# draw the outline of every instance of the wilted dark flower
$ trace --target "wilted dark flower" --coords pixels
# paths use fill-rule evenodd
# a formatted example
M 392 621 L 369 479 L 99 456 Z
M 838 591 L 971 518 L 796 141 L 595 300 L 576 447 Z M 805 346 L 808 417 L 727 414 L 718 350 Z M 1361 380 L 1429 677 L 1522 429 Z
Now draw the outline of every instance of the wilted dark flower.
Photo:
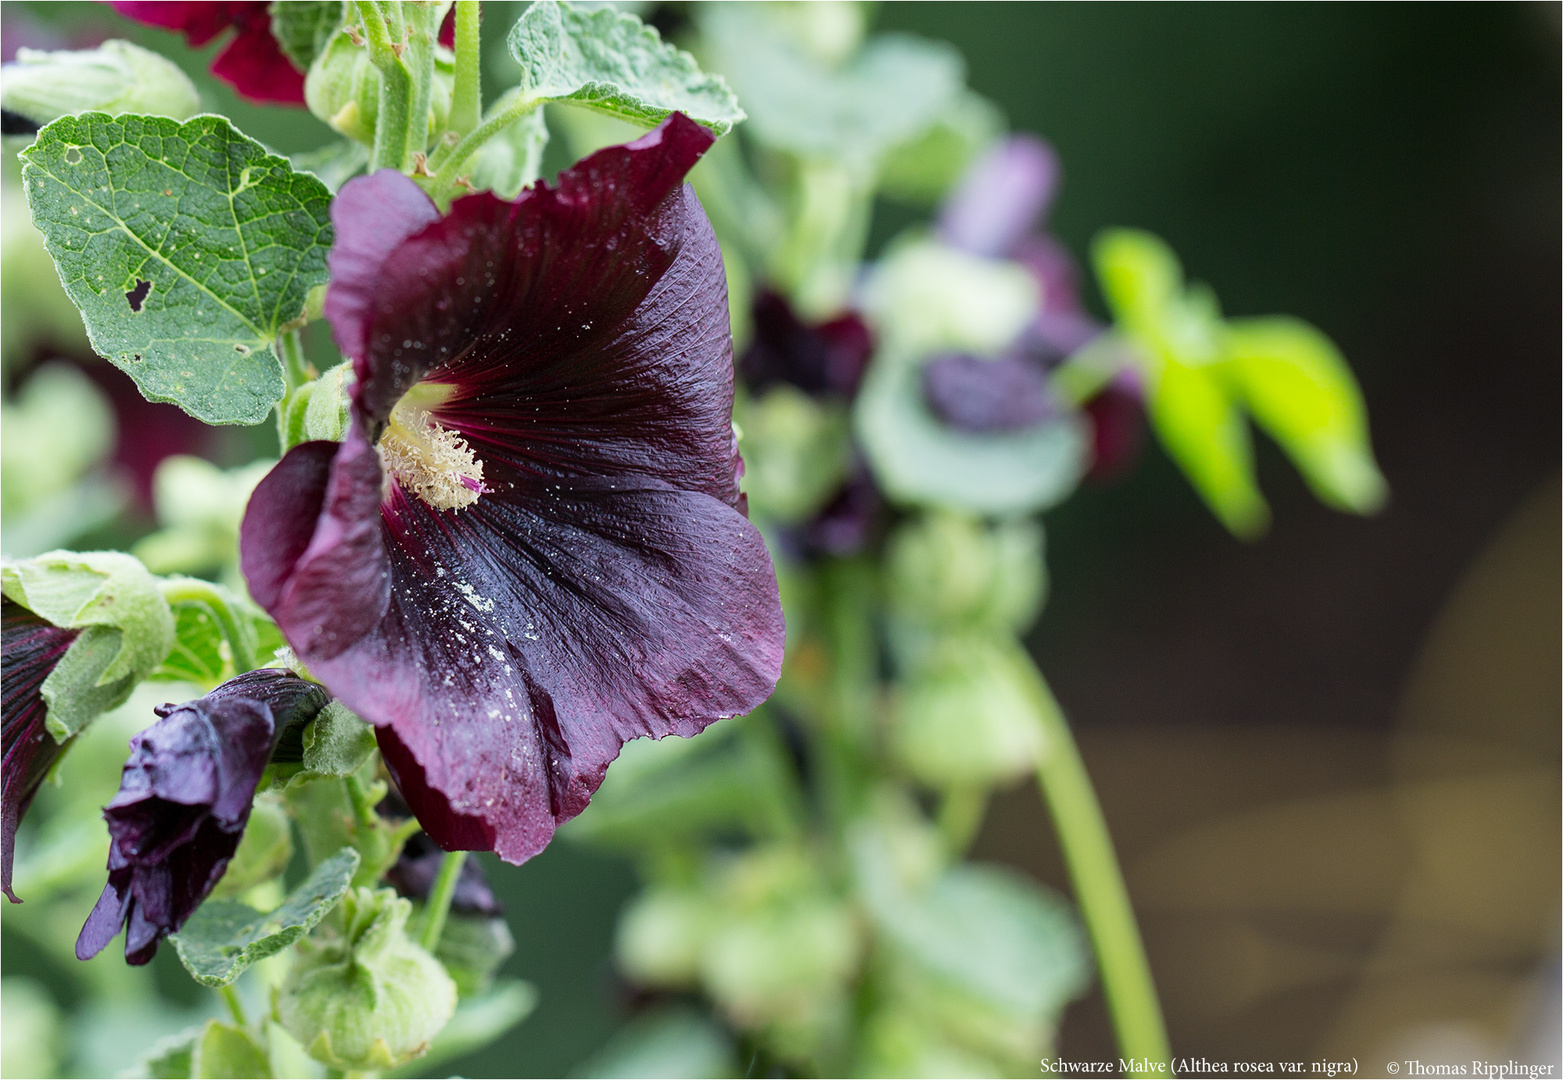
M 783 297 L 768 290 L 757 295 L 753 307 L 753 340 L 738 364 L 745 383 L 756 392 L 778 383 L 787 383 L 813 395 L 833 394 L 849 399 L 855 394 L 874 347 L 868 327 L 856 313 L 850 311 L 826 322 L 810 325 L 799 320 Z
M 7 597 L 0 602 L 0 668 L 4 699 L 0 719 L 3 726 L 3 814 L 0 818 L 0 873 L 0 887 L 12 902 L 19 902 L 11 890 L 15 833 L 43 778 L 65 748 L 46 728 L 47 706 L 41 694 L 43 684 L 80 632 L 57 627 Z
M 432 889 L 444 859 L 444 854 L 425 833 L 415 833 L 405 844 L 399 857 L 385 875 L 385 880 L 402 896 L 418 902 L 426 901 Z M 451 902 L 450 910 L 454 913 L 496 918 L 503 917 L 504 909 L 491 887 L 479 861 L 475 858 L 467 858 L 463 864 Z
M 678 113 L 635 143 L 603 150 L 509 203 L 484 192 L 458 200 L 443 219 L 412 181 L 390 170 L 346 184 L 332 207 L 336 232 L 326 309 L 340 347 L 354 361 L 353 420 L 343 444 L 308 442 L 292 449 L 255 491 L 241 531 L 242 564 L 254 596 L 275 618 L 301 659 L 355 713 L 374 724 L 387 765 L 424 828 L 445 849 L 491 849 L 514 863 L 540 852 L 558 824 L 581 812 L 625 739 L 689 734 L 763 702 L 778 679 L 784 631 L 773 569 L 759 534 L 736 509 L 739 460 L 731 424 L 733 373 L 723 262 L 709 223 L 683 178 L 713 137 Z
M 932 411 L 950 426 L 970 434 L 1009 431 L 1030 427 L 1056 414 L 1057 406 L 1047 386 L 1046 373 L 1039 363 L 1024 354 L 988 359 L 958 354 L 933 359 L 923 367 L 924 395 Z
M 232 86 L 245 99 L 263 103 L 304 105 L 304 74 L 285 56 L 271 30 L 270 0 L 112 0 L 112 6 L 120 13 L 141 23 L 181 32 L 191 47 L 202 47 L 230 27 L 238 32 L 212 61 L 211 74 Z
M 103 811 L 111 837 L 107 884 L 77 939 L 76 956 L 87 960 L 102 950 L 124 925 L 126 929 L 126 960 L 141 965 L 153 958 L 161 938 L 178 929 L 215 887 L 238 846 L 249 817 L 255 791 L 279 733 L 315 715 L 329 700 L 321 687 L 285 671 L 267 669 L 243 674 L 197 700 L 156 709 L 161 719 L 132 738 L 120 790 Z

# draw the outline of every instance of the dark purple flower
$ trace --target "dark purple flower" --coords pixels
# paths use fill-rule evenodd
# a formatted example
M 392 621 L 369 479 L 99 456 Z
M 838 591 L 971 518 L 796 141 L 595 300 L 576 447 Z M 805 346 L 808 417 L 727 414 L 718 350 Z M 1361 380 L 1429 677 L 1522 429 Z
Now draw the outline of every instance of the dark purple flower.
M 1057 415 L 1057 405 L 1049 389 L 1043 366 L 1031 357 L 1020 353 L 992 359 L 956 354 L 933 359 L 922 368 L 924 397 L 933 413 L 954 429 L 975 434 L 1021 430 Z
M 1138 455 L 1144 439 L 1146 425 L 1142 390 L 1130 380 L 1118 378 L 1087 402 L 1083 409 L 1092 424 L 1092 460 L 1088 477 L 1098 482 L 1114 479 L 1126 472 Z
M 11 890 L 15 833 L 41 783 L 65 747 L 46 729 L 47 705 L 41 694 L 43 684 L 80 632 L 57 627 L 7 597 L 0 604 L 0 681 L 3 685 L 3 707 L 0 711 L 0 723 L 3 727 L 3 793 L 0 818 L 0 888 L 12 902 L 20 902 Z
M 985 257 L 1006 257 L 1034 229 L 1050 205 L 1059 183 L 1060 168 L 1056 153 L 1045 141 L 1029 135 L 1014 135 L 995 144 L 974 163 L 941 208 L 936 228 L 938 237 L 948 245 Z
M 605 149 L 509 203 L 484 192 L 458 200 L 443 219 L 411 180 L 388 170 L 346 184 L 332 206 L 336 235 L 326 309 L 340 347 L 354 361 L 353 420 L 344 444 L 306 443 L 291 450 L 254 493 L 241 530 L 242 563 L 253 595 L 276 619 L 298 656 L 354 713 L 375 724 L 386 763 L 426 832 L 445 849 L 489 849 L 516 864 L 541 851 L 559 823 L 581 812 L 625 739 L 689 734 L 762 703 L 778 679 L 784 631 L 773 569 L 758 531 L 736 510 L 739 461 L 731 421 L 733 375 L 724 270 L 712 229 L 684 177 L 713 136 L 678 113 L 636 143 Z
M 111 837 L 107 884 L 77 939 L 76 956 L 87 960 L 102 950 L 124 925 L 126 961 L 145 965 L 155 954 L 162 938 L 179 928 L 219 882 L 242 837 L 258 783 L 280 732 L 312 718 L 329 700 L 321 687 L 285 671 L 266 669 L 240 675 L 198 700 L 157 708 L 160 720 L 132 738 L 120 790 L 103 811 Z
M 444 854 L 425 833 L 419 832 L 409 838 L 397 860 L 386 873 L 385 879 L 400 895 L 420 903 L 426 901 L 432 889 L 444 859 Z M 464 862 L 453 894 L 450 909 L 453 913 L 495 918 L 503 917 L 504 908 L 490 886 L 482 865 L 477 859 L 468 857 Z
M 766 289 L 756 297 L 753 307 L 753 340 L 741 359 L 739 369 L 748 387 L 758 391 L 779 383 L 788 383 L 812 395 L 834 394 L 849 399 L 855 395 L 874 347 L 867 325 L 852 311 L 820 324 L 805 324 L 797 318 L 784 298 Z
M 846 557 L 861 551 L 874 540 L 884 522 L 885 502 L 866 467 L 857 462 L 850 476 L 838 492 L 813 518 L 799 525 L 778 529 L 778 536 L 787 551 L 796 558 Z
M 121 14 L 144 24 L 181 32 L 190 46 L 200 48 L 231 27 L 238 32 L 215 57 L 210 68 L 213 75 L 232 86 L 243 97 L 254 102 L 304 106 L 304 76 L 284 54 L 272 32 L 269 0 L 111 0 L 112 6 Z

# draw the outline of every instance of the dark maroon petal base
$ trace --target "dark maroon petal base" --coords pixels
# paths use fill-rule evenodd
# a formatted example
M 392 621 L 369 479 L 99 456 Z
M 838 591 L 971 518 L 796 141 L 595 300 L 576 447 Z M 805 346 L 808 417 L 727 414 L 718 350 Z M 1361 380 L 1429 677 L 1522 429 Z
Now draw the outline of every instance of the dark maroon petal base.
M 121 14 L 142 23 L 182 33 L 190 47 L 201 47 L 231 27 L 237 34 L 218 54 L 211 65 L 211 72 L 249 100 L 265 104 L 304 105 L 304 73 L 293 66 L 272 34 L 268 0 L 112 0 L 112 6 Z
M 45 776 L 64 749 L 46 729 L 47 706 L 41 695 L 41 687 L 80 631 L 58 628 L 9 598 L 0 602 L 0 682 L 3 686 L 3 706 L 0 710 L 0 729 L 3 733 L 3 792 L 0 796 L 0 888 L 11 902 L 19 902 L 12 889 L 15 832 Z

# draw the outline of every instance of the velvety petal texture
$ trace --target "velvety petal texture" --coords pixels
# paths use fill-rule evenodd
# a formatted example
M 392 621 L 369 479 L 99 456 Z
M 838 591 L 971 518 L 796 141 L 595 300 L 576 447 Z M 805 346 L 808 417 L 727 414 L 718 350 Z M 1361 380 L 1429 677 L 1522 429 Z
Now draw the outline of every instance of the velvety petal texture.
M 3 789 L 0 793 L 0 887 L 11 902 L 19 902 L 12 890 L 15 833 L 42 781 L 65 748 L 46 730 L 47 705 L 41 694 L 43 684 L 80 632 L 57 627 L 7 597 L 0 601 L 0 682 L 3 686 L 3 707 L 0 711 L 0 729 L 3 733 Z
M 211 62 L 212 74 L 233 87 L 244 98 L 258 103 L 304 105 L 304 73 L 293 66 L 272 34 L 269 0 L 112 0 L 112 6 L 122 14 L 141 23 L 181 32 L 190 46 L 201 47 L 231 27 L 238 32 Z
M 356 373 L 350 430 L 343 444 L 307 443 L 291 450 L 254 493 L 241 530 L 242 564 L 252 590 L 315 676 L 358 715 L 375 724 L 384 757 L 406 800 L 432 838 L 446 849 L 491 849 L 517 863 L 544 848 L 558 824 L 581 811 L 625 739 L 689 734 L 762 703 L 778 679 L 784 631 L 773 569 L 760 536 L 737 509 L 739 461 L 731 425 L 733 370 L 724 271 L 710 223 L 683 178 L 713 137 L 678 113 L 637 142 L 603 150 L 509 203 L 484 192 L 461 199 L 441 218 L 409 179 L 388 171 L 347 183 L 332 206 L 336 235 L 326 313 Z M 437 498 L 391 454 L 402 438 L 428 446 L 454 479 Z
M 79 935 L 75 954 L 85 960 L 99 953 L 124 926 L 126 961 L 143 965 L 153 957 L 162 938 L 178 929 L 215 887 L 236 850 L 249 817 L 255 791 L 278 736 L 284 729 L 312 718 L 329 700 L 322 688 L 286 671 L 263 669 L 232 679 L 201 699 L 157 709 L 161 719 L 132 738 L 120 790 L 103 811 L 111 837 L 107 885 Z

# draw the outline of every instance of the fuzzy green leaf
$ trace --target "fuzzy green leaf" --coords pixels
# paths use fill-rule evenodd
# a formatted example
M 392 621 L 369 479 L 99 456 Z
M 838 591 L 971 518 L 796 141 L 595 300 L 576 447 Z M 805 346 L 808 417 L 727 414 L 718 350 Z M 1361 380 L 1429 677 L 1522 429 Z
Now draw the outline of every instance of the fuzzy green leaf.
M 284 53 L 300 71 L 307 71 L 317 55 L 322 52 L 345 18 L 345 5 L 343 0 L 273 0 L 268 9 L 272 33 Z
M 180 959 L 193 978 L 205 985 L 216 987 L 228 985 L 253 963 L 275 954 L 305 935 L 335 906 L 347 890 L 360 861 L 356 850 L 344 849 L 318 865 L 308 878 L 273 912 L 263 913 L 238 902 L 212 900 L 202 905 L 173 938 Z
M 720 77 L 703 73 L 689 54 L 663 41 L 657 30 L 642 23 L 638 17 L 605 7 L 591 11 L 554 0 L 537 0 L 516 23 L 507 39 L 511 54 L 522 67 L 519 90 L 532 100 L 562 102 L 593 108 L 645 126 L 655 125 L 676 110 L 724 135 L 745 116 L 734 93 Z
M 67 292 L 81 312 L 94 348 L 131 376 L 147 399 L 173 403 L 207 423 L 257 423 L 284 394 L 283 374 L 271 347 L 281 328 L 301 316 L 308 289 L 327 280 L 325 260 L 332 240 L 328 190 L 315 176 L 298 172 L 219 116 L 200 116 L 184 124 L 160 117 L 91 113 L 59 119 L 43 129 L 22 156 L 28 204 Z

